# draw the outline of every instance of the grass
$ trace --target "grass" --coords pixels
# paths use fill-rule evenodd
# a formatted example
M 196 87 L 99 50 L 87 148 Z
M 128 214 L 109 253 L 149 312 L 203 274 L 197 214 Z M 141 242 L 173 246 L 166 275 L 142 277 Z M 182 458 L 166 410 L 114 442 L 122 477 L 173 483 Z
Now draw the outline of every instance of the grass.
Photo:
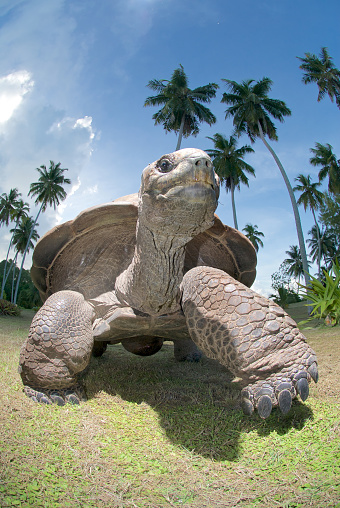
M 227 370 L 207 358 L 197 364 L 175 363 L 171 343 L 166 343 L 157 355 L 145 359 L 128 353 L 120 346 L 111 346 L 102 358 L 93 358 L 82 379 L 90 400 L 80 406 L 47 406 L 35 404 L 25 397 L 17 370 L 18 354 L 33 314 L 30 310 L 17 317 L 0 317 L 0 396 L 1 400 L 0 425 L 0 506 L 4 508 L 17 506 L 39 508 L 74 507 L 115 508 L 222 507 L 260 508 L 340 507 L 340 327 L 323 327 L 304 329 L 305 334 L 318 356 L 321 381 L 311 387 L 311 395 L 305 404 L 295 400 L 290 414 L 284 416 L 275 410 L 265 422 L 256 416 L 245 417 L 240 409 L 239 388 Z

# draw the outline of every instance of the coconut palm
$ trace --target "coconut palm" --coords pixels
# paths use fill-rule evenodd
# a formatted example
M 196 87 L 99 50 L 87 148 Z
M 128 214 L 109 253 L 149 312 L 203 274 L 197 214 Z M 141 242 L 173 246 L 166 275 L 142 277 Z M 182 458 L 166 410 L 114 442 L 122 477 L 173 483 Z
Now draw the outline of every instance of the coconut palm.
M 313 82 L 317 84 L 319 92 L 317 101 L 321 101 L 327 93 L 333 103 L 335 100 L 337 105 L 340 109 L 340 71 L 335 67 L 326 47 L 322 47 L 320 53 L 319 57 L 311 53 L 305 53 L 305 58 L 297 57 L 301 62 L 300 68 L 305 72 L 302 78 L 303 83 L 308 84 Z
M 192 90 L 188 87 L 188 79 L 185 73 L 182 64 L 180 67 L 174 71 L 170 80 L 160 80 L 156 79 L 150 80 L 147 87 L 159 93 L 157 95 L 149 97 L 145 100 L 144 106 L 162 106 L 162 108 L 151 117 L 155 120 L 155 125 L 162 124 L 166 131 L 175 131 L 178 135 L 178 140 L 176 150 L 180 149 L 182 136 L 187 137 L 191 135 L 197 135 L 199 131 L 199 124 L 205 122 L 211 125 L 216 122 L 216 118 L 207 107 L 201 103 L 210 103 L 211 99 L 215 97 L 218 85 L 214 83 L 210 83 Z
M 256 252 L 258 252 L 260 246 L 263 247 L 263 242 L 260 237 L 264 237 L 263 233 L 257 229 L 258 227 L 256 224 L 254 225 L 247 223 L 245 227 L 241 230 L 244 231 L 246 237 L 251 241 L 255 248 Z
M 29 207 L 28 203 L 26 203 L 20 198 L 16 203 L 15 207 L 11 214 L 12 215 L 12 219 L 16 221 L 15 229 L 9 231 L 13 233 L 12 234 L 9 245 L 6 257 L 4 268 L 2 284 L 0 298 L 1 299 L 3 298 L 4 288 L 8 277 L 10 272 L 10 269 L 7 273 L 7 266 L 10 250 L 12 246 L 14 234 L 22 218 L 27 217 L 27 212 L 29 211 Z
M 69 169 L 60 167 L 60 162 L 56 164 L 52 161 L 50 161 L 50 166 L 48 170 L 45 165 L 41 165 L 37 170 L 40 176 L 37 182 L 31 184 L 28 195 L 36 196 L 35 204 L 41 204 L 34 222 L 32 229 L 32 235 L 40 213 L 45 211 L 48 205 L 54 207 L 54 209 L 66 198 L 67 194 L 62 185 L 71 184 L 71 180 L 65 177 L 63 173 Z M 29 237 L 27 244 L 27 247 L 24 252 L 16 287 L 14 299 L 14 303 L 16 303 L 21 274 L 31 238 Z
M 333 152 L 333 147 L 327 143 L 324 145 L 320 143 L 315 143 L 315 148 L 311 148 L 310 151 L 315 155 L 310 158 L 310 163 L 314 166 L 321 166 L 319 173 L 319 182 L 323 181 L 328 175 L 328 189 L 330 193 L 336 194 L 340 194 L 340 160 L 337 160 L 336 156 Z
M 29 252 L 29 250 L 34 248 L 34 242 L 38 241 L 39 235 L 35 228 L 38 224 L 34 220 L 33 222 L 33 217 L 23 216 L 20 222 L 14 229 L 10 230 L 11 233 L 13 233 L 13 245 L 16 251 L 14 259 L 12 263 L 13 267 L 12 289 L 12 293 L 11 300 L 14 304 L 16 302 L 14 294 L 15 269 L 17 258 L 19 254 L 23 254 Z M 18 283 L 19 278 L 18 276 L 17 283 Z
M 326 229 L 320 232 L 320 244 L 321 256 L 326 266 L 330 264 L 331 265 L 337 254 L 337 240 L 335 235 Z M 317 260 L 318 254 L 318 248 L 319 248 L 316 225 L 315 227 L 314 225 L 308 233 L 311 236 L 307 240 L 310 250 L 310 254 L 313 261 Z M 321 268 L 318 273 L 321 274 Z
M 243 160 L 246 154 L 254 152 L 254 151 L 251 147 L 247 145 L 237 148 L 237 139 L 233 135 L 228 139 L 221 134 L 217 133 L 212 137 L 206 137 L 214 142 L 214 149 L 207 149 L 206 151 L 213 160 L 214 169 L 225 185 L 226 191 L 227 193 L 230 189 L 234 223 L 235 228 L 238 229 L 234 192 L 235 188 L 240 189 L 241 182 L 249 187 L 248 178 L 244 173 L 246 172 L 255 176 L 255 172 L 254 168 Z
M 304 269 L 301 255 L 299 247 L 296 245 L 292 245 L 286 253 L 289 256 L 284 261 L 287 267 L 287 273 L 291 276 L 298 279 L 298 283 L 300 283 L 300 279 L 304 274 Z
M 269 98 L 268 94 L 272 86 L 272 82 L 269 78 L 265 77 L 255 83 L 254 80 L 247 80 L 240 83 L 225 79 L 228 89 L 230 93 L 224 93 L 221 102 L 231 105 L 226 111 L 226 117 L 233 117 L 233 123 L 238 134 L 246 133 L 253 143 L 259 136 L 266 147 L 270 152 L 274 159 L 278 167 L 285 182 L 291 201 L 293 209 L 305 276 L 306 286 L 309 282 L 308 265 L 304 240 L 299 213 L 294 194 L 290 182 L 284 169 L 280 161 L 275 152 L 265 139 L 265 136 L 272 140 L 278 140 L 275 126 L 270 117 L 283 122 L 285 117 L 291 114 L 290 110 L 283 101 Z
M 321 253 L 319 225 L 317 223 L 315 211 L 319 209 L 324 200 L 324 194 L 317 189 L 322 185 L 318 182 L 312 183 L 310 175 L 299 174 L 295 179 L 300 184 L 295 186 L 293 190 L 301 192 L 300 196 L 297 201 L 298 206 L 302 204 L 306 213 L 308 207 L 312 212 L 315 224 L 316 231 L 318 242 L 318 254 L 317 258 L 318 266 L 318 273 L 320 273 Z
M 15 188 L 10 190 L 9 194 L 3 193 L 0 197 L 0 226 L 3 225 L 9 226 L 9 223 L 12 219 L 13 214 L 18 202 L 18 198 L 22 195 L 19 193 L 17 188 Z

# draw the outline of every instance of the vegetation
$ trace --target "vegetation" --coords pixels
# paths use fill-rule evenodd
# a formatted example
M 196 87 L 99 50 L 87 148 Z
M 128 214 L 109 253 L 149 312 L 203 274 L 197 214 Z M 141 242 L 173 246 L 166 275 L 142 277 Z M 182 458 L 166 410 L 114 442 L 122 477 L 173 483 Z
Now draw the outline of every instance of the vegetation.
M 19 316 L 20 314 L 20 308 L 16 305 L 15 305 L 8 301 L 3 299 L 0 299 L 0 315 L 7 316 Z
M 14 297 L 14 303 L 16 303 L 17 299 L 21 275 L 25 260 L 26 255 L 29 249 L 32 236 L 40 214 L 46 210 L 48 205 L 54 207 L 54 209 L 66 198 L 67 194 L 63 187 L 66 184 L 70 184 L 71 180 L 65 177 L 63 173 L 69 169 L 59 167 L 61 164 L 60 162 L 56 164 L 51 160 L 48 171 L 45 165 L 41 165 L 37 170 L 40 176 L 37 182 L 31 184 L 29 193 L 32 197 L 36 196 L 35 204 L 41 204 L 34 222 L 22 257 L 22 261 L 16 286 Z
M 155 120 L 155 125 L 162 124 L 164 128 L 167 132 L 173 131 L 178 133 L 178 140 L 176 150 L 180 150 L 182 136 L 187 137 L 191 135 L 197 135 L 199 131 L 199 124 L 203 122 L 208 123 L 210 126 L 216 122 L 216 118 L 210 110 L 201 103 L 210 103 L 211 99 L 215 97 L 218 85 L 214 83 L 210 83 L 191 90 L 188 86 L 188 79 L 185 73 L 182 64 L 180 67 L 174 71 L 170 80 L 160 80 L 156 79 L 150 80 L 147 86 L 154 91 L 159 93 L 155 96 L 148 97 L 145 101 L 144 106 L 162 106 L 162 108 L 151 117 Z
M 300 196 L 297 201 L 297 205 L 303 205 L 305 213 L 309 208 L 312 212 L 315 224 L 315 229 L 317 236 L 318 246 L 317 255 L 318 269 L 318 273 L 320 273 L 321 254 L 320 235 L 319 226 L 316 217 L 315 213 L 320 207 L 323 201 L 323 193 L 317 189 L 321 184 L 318 182 L 312 183 L 310 175 L 299 174 L 295 179 L 295 181 L 300 182 L 292 190 L 301 192 Z
M 247 223 L 245 227 L 242 230 L 247 238 L 251 241 L 255 248 L 256 252 L 258 252 L 260 246 L 263 247 L 263 242 L 261 238 L 259 237 L 264 237 L 263 233 L 257 229 L 258 227 L 256 224 L 254 225 Z
M 306 53 L 304 58 L 296 57 L 302 62 L 300 67 L 304 72 L 302 79 L 303 83 L 307 84 L 312 83 L 316 83 L 319 91 L 317 100 L 321 101 L 327 93 L 332 102 L 336 101 L 337 106 L 340 108 L 340 71 L 335 67 L 326 47 L 322 47 L 318 58 L 314 53 Z
M 329 144 L 322 145 L 321 143 L 315 143 L 315 148 L 311 148 L 310 151 L 315 155 L 310 158 L 310 163 L 314 166 L 321 166 L 319 173 L 319 182 L 323 181 L 328 176 L 328 192 L 335 194 L 340 194 L 340 161 L 336 159 L 336 155 L 333 152 L 333 147 Z
M 272 82 L 269 78 L 264 78 L 254 83 L 254 80 L 248 80 L 241 83 L 225 79 L 229 93 L 224 93 L 221 102 L 228 104 L 229 106 L 226 111 L 226 117 L 233 117 L 233 124 L 238 134 L 246 133 L 253 143 L 259 136 L 273 157 L 279 169 L 284 180 L 292 203 L 300 249 L 304 270 L 305 281 L 307 286 L 309 279 L 307 257 L 299 213 L 292 187 L 285 171 L 279 159 L 274 151 L 265 138 L 266 136 L 273 141 L 278 139 L 275 126 L 270 117 L 283 122 L 285 116 L 289 116 L 291 111 L 282 100 L 268 98 L 268 94 L 271 90 Z
M 19 307 L 30 309 L 38 307 L 41 305 L 41 301 L 40 296 L 38 291 L 33 284 L 28 270 L 23 269 L 22 274 L 20 281 L 18 295 L 18 299 L 17 303 Z M 14 277 L 8 278 L 4 286 L 4 297 L 3 301 L 7 301 L 8 304 L 11 297 L 13 283 L 12 278 L 14 278 L 14 285 L 15 287 L 19 274 L 19 270 L 16 266 L 11 273 L 15 276 Z M 3 271 L 5 260 L 0 262 L 0 283 L 2 283 Z M 13 260 L 9 259 L 9 265 L 14 266 Z
M 207 137 L 214 142 L 214 149 L 208 149 L 206 151 L 213 161 L 214 168 L 216 172 L 225 186 L 226 192 L 230 191 L 231 195 L 232 206 L 234 222 L 234 226 L 237 230 L 238 226 L 234 192 L 236 188 L 240 190 L 240 184 L 242 183 L 247 186 L 249 186 L 249 180 L 245 173 L 246 172 L 255 176 L 255 171 L 253 167 L 244 161 L 245 154 L 255 152 L 251 147 L 247 145 L 237 148 L 237 141 L 235 136 L 232 136 L 228 139 L 221 134 L 217 133 L 212 137 Z
M 308 305 L 312 305 L 311 318 L 316 318 L 328 320 L 329 324 L 336 325 L 340 323 L 340 267 L 338 261 L 332 264 L 332 269 L 328 272 L 324 270 L 324 279 L 322 280 L 312 277 L 311 283 L 309 287 L 304 287 L 306 297 L 312 302 Z
M 295 400 L 291 412 L 285 416 L 274 410 L 268 420 L 244 416 L 240 408 L 239 384 L 231 381 L 230 373 L 212 360 L 205 359 L 197 364 L 178 363 L 174 361 L 172 344 L 166 343 L 157 355 L 143 358 L 129 354 L 120 346 L 110 346 L 102 358 L 93 358 L 83 380 L 89 400 L 80 406 L 47 406 L 35 404 L 24 396 L 17 368 L 19 349 L 26 335 L 33 312 L 24 310 L 21 316 L 13 318 L 0 317 L 0 392 L 1 404 L 0 423 L 4 438 L 0 444 L 0 505 L 4 508 L 14 507 L 57 508 L 75 507 L 90 508 L 169 508 L 179 506 L 190 508 L 232 507 L 249 508 L 297 507 L 332 508 L 339 506 L 340 483 L 339 428 L 340 359 L 334 354 L 339 338 L 337 327 L 305 330 L 305 334 L 317 354 L 320 367 L 320 382 L 311 386 L 311 394 L 305 404 Z

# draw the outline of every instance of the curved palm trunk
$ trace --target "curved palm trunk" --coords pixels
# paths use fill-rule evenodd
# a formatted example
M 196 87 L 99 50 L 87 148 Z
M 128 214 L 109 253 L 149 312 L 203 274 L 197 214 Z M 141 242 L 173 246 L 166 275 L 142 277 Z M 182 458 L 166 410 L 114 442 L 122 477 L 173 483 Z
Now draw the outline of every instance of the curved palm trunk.
M 39 210 L 33 225 L 31 229 L 29 237 L 24 251 L 19 273 L 17 281 L 16 286 L 13 303 L 16 304 L 17 300 L 18 293 L 21 276 L 23 267 L 25 260 L 26 255 L 29 249 L 29 246 L 35 226 L 44 204 L 44 202 L 43 201 Z
M 17 251 L 14 258 L 12 265 L 13 265 L 12 283 L 11 292 L 11 301 L 13 304 L 14 298 L 14 291 L 15 277 L 16 263 L 19 252 Z
M 315 223 L 317 236 L 318 246 L 318 273 L 320 277 L 321 265 L 321 247 L 320 232 L 318 224 L 316 219 L 315 212 L 313 207 L 311 207 L 311 209 Z
M 297 205 L 293 191 L 291 185 L 284 169 L 279 159 L 274 151 L 265 139 L 262 128 L 259 121 L 258 126 L 261 138 L 263 142 L 272 155 L 278 167 L 285 182 L 291 201 L 293 209 L 295 220 L 298 238 L 303 267 L 304 271 L 305 285 L 309 285 L 310 281 L 305 244 L 302 230 L 300 218 Z
M 235 188 L 232 179 L 231 180 L 231 196 L 232 206 L 234 225 L 235 229 L 239 230 L 238 229 L 238 225 L 236 211 L 235 199 L 234 192 Z
M 4 288 L 11 270 L 12 264 L 7 273 L 7 266 L 10 250 L 12 246 L 12 242 L 19 222 L 19 220 L 17 220 L 14 231 L 10 240 L 10 241 L 6 257 L 3 275 L 3 278 L 1 290 L 0 299 L 3 299 Z
M 178 138 L 177 142 L 176 151 L 180 149 L 181 145 L 182 138 L 184 129 L 185 115 L 186 114 L 183 114 L 179 131 L 178 136 Z

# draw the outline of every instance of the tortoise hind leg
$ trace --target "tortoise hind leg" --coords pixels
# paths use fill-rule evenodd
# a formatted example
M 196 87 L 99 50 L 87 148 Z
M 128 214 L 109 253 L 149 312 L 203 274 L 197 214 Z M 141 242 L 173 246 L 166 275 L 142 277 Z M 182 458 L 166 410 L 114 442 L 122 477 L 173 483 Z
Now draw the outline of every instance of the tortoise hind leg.
M 84 392 L 77 384 L 77 374 L 84 370 L 89 362 L 93 344 L 92 323 L 94 314 L 93 309 L 84 299 L 82 294 L 72 291 L 60 291 L 49 297 L 43 306 L 33 318 L 28 337 L 22 347 L 20 355 L 19 370 L 24 386 L 24 391 L 32 400 L 47 403 L 55 402 L 60 405 L 69 402 L 77 403 L 84 398 Z
M 309 346 L 293 320 L 275 303 L 257 294 L 222 271 L 209 267 L 198 267 L 191 270 L 184 276 L 182 284 L 182 305 L 190 335 L 199 347 L 208 357 L 216 359 L 232 371 L 235 376 L 242 378 L 246 386 L 242 391 L 242 405 L 245 413 L 250 414 L 256 409 L 262 418 L 268 417 L 273 406 L 279 406 L 283 413 L 288 413 L 293 399 L 299 394 L 303 401 L 307 398 L 309 390 L 308 384 L 312 378 L 316 382 L 318 378 L 317 363 L 315 353 Z

